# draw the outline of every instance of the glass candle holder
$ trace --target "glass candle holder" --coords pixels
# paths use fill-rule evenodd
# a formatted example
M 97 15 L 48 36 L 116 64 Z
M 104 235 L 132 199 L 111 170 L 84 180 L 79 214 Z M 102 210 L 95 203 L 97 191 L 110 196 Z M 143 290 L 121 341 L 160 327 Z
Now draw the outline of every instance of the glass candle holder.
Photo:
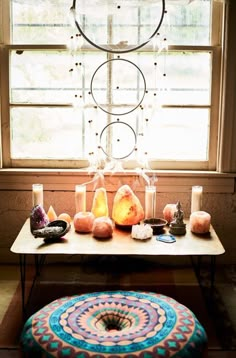
M 86 186 L 84 185 L 76 185 L 75 188 L 75 205 L 76 213 L 81 212 L 85 212 L 86 210 Z
M 156 187 L 154 186 L 146 186 L 145 189 L 145 219 L 154 218 L 155 218 L 156 210 Z
M 33 207 L 37 205 L 39 205 L 43 206 L 43 184 L 32 184 L 32 205 Z
M 196 211 L 200 211 L 202 206 L 202 199 L 203 187 L 201 186 L 194 186 L 192 187 L 191 204 L 191 213 L 192 213 Z

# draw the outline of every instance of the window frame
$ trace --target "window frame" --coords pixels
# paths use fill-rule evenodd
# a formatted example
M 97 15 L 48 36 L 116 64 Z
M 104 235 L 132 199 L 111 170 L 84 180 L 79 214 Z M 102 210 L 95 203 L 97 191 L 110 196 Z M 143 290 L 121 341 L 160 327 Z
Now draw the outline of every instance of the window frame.
M 181 161 L 181 170 L 197 170 L 212 171 L 224 168 L 222 164 L 224 160 L 225 142 L 222 132 L 218 130 L 226 127 L 222 123 L 222 118 L 224 113 L 224 109 L 219 101 L 221 88 L 220 84 L 224 78 L 221 71 L 222 65 L 221 59 L 222 53 L 222 42 L 220 23 L 221 25 L 221 16 L 225 16 L 225 23 L 227 23 L 227 17 L 231 15 L 228 9 L 229 4 L 214 1 L 213 22 L 214 26 L 212 40 L 212 46 L 169 46 L 169 50 L 193 50 L 212 51 L 213 56 L 212 69 L 212 88 L 211 99 L 212 97 L 211 122 L 210 131 L 209 162 L 185 162 L 185 166 Z M 66 49 L 65 45 L 49 45 L 45 46 L 37 45 L 32 46 L 28 45 L 10 45 L 10 32 L 8 19 L 10 10 L 9 0 L 3 0 L 0 9 L 0 15 L 2 19 L 3 39 L 3 44 L 1 45 L 0 56 L 1 66 L 0 77 L 2 92 L 1 98 L 2 102 L 1 110 L 2 146 L 4 149 L 2 152 L 2 168 L 53 168 L 57 169 L 68 168 L 87 168 L 89 164 L 88 160 L 78 161 L 72 161 L 68 164 L 68 160 L 12 160 L 10 157 L 10 114 L 9 95 L 9 51 L 13 49 Z M 152 169 L 177 170 L 180 168 L 177 161 L 169 161 L 167 162 L 152 162 L 150 166 Z M 133 161 L 127 161 L 124 168 L 129 169 L 135 167 L 136 163 Z M 139 51 L 147 51 L 148 47 L 144 48 Z M 227 11 L 221 10 L 227 6 Z

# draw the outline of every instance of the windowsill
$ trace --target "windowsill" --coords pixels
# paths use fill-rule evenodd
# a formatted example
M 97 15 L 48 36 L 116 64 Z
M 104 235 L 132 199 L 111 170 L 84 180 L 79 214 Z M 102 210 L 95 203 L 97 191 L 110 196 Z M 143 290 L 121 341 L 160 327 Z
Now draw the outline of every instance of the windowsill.
M 144 178 L 153 178 L 157 179 L 156 184 L 158 192 L 190 192 L 192 185 L 202 185 L 204 188 L 204 192 L 219 193 L 234 193 L 236 173 L 221 173 L 213 171 L 183 171 L 157 170 L 145 171 L 145 176 L 135 170 L 126 170 L 119 172 L 101 172 L 104 177 L 104 183 L 108 191 L 117 191 L 117 185 L 129 184 L 132 188 L 135 180 L 135 190 L 142 191 L 147 182 Z M 75 185 L 89 182 L 94 179 L 95 171 L 80 169 L 17 169 L 0 169 L 0 190 L 31 190 L 33 183 L 39 182 L 44 184 L 44 190 L 53 190 L 74 191 Z M 94 182 L 88 185 L 88 190 L 94 190 Z

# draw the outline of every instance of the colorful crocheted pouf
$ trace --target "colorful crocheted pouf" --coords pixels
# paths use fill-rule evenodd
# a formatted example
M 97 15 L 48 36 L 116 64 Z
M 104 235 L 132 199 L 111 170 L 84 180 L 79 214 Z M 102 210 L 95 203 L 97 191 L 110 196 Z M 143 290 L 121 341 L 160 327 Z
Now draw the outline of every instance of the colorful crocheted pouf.
M 170 297 L 150 292 L 128 291 L 107 291 L 60 298 L 47 305 L 29 318 L 25 323 L 21 337 L 21 345 L 25 357 L 35 357 L 112 358 L 123 357 L 127 358 L 176 357 L 203 357 L 207 347 L 207 337 L 204 329 L 191 310 Z

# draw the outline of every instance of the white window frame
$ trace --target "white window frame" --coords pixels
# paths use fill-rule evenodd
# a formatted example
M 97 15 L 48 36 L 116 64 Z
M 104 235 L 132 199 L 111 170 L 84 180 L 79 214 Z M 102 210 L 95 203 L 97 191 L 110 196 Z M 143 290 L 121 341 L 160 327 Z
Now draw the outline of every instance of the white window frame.
M 235 95 L 226 96 L 235 85 L 235 70 L 232 62 L 233 50 L 226 46 L 226 43 L 230 43 L 235 48 L 233 36 L 226 30 L 224 38 L 224 52 L 223 63 L 221 62 L 222 48 L 221 44 L 222 38 L 219 34 L 221 29 L 219 28 L 212 32 L 217 35 L 212 39 L 212 46 L 202 47 L 203 51 L 208 50 L 213 51 L 212 92 L 212 118 L 211 123 L 210 158 L 209 162 L 186 163 L 181 169 L 186 170 L 225 171 L 231 172 L 236 171 L 235 148 L 235 141 L 233 135 L 235 128 L 235 117 L 229 109 L 229 103 L 235 110 Z M 55 161 L 51 162 L 46 160 L 40 161 L 22 160 L 10 160 L 10 148 L 9 97 L 9 74 L 8 51 L 11 49 L 31 49 L 31 46 L 10 45 L 9 37 L 9 4 L 8 0 L 2 0 L 0 7 L 0 13 L 3 42 L 0 49 L 0 59 L 1 69 L 0 73 L 1 95 L 1 127 L 2 131 L 1 142 L 3 148 L 1 160 L 1 166 L 4 168 L 18 168 L 22 167 L 43 168 L 71 168 L 86 167 L 89 163 L 85 161 L 73 163 L 68 167 L 68 161 Z M 214 14 L 213 23 L 221 23 L 221 21 L 214 22 L 214 19 L 220 19 L 223 13 L 225 20 L 225 24 L 230 28 L 235 28 L 234 21 L 234 17 L 236 13 L 234 1 L 216 1 L 214 4 Z M 161 163 L 153 163 L 152 168 L 157 169 L 176 170 L 178 167 L 175 162 Z M 37 45 L 32 48 L 58 49 L 65 48 L 65 46 L 39 46 Z M 181 46 L 171 46 L 170 50 L 185 49 Z M 193 50 L 197 48 L 186 45 L 185 50 Z M 222 80 L 223 85 L 222 90 L 220 84 Z M 229 72 L 231 67 L 233 76 Z M 222 13 L 222 7 L 225 7 Z M 219 99 L 222 98 L 222 103 Z

